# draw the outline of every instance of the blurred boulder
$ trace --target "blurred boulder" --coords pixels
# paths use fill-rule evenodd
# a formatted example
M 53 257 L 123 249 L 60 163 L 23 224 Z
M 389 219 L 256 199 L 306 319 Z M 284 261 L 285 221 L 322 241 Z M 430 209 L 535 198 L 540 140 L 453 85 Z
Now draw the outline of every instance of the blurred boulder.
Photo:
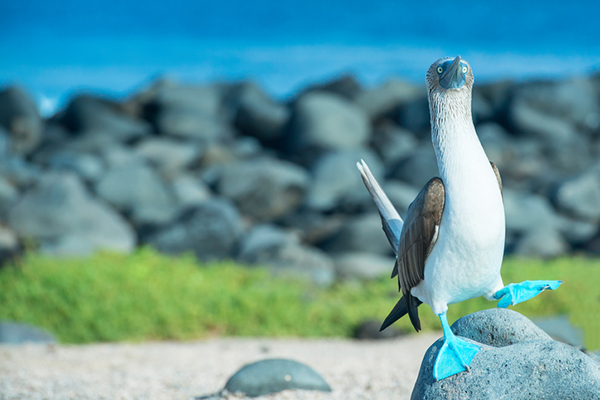
M 325 215 L 318 211 L 310 210 L 305 208 L 301 208 L 294 213 L 285 216 L 278 220 L 279 224 L 294 232 L 301 238 L 302 242 L 312 245 L 316 245 L 325 241 L 338 232 L 347 217 L 342 214 Z
M 350 100 L 353 100 L 361 94 L 362 88 L 360 84 L 356 79 L 354 75 L 349 74 L 345 74 L 338 77 L 336 77 L 321 84 L 312 85 L 305 90 L 305 93 L 310 92 L 327 92 L 335 94 Z
M 322 92 L 313 92 L 302 96 L 294 103 L 292 118 L 290 122 L 290 135 L 287 139 L 288 152 L 295 154 L 334 149 L 346 149 L 360 147 L 368 142 L 371 128 L 367 117 L 363 111 L 351 102 L 338 95 Z
M 239 238 L 243 231 L 243 223 L 237 210 L 229 201 L 219 198 L 214 198 L 190 208 L 169 225 L 158 230 L 147 237 L 145 241 L 160 251 L 165 253 L 176 254 L 193 251 L 198 259 L 203 261 L 218 260 L 233 257 Z
M 570 251 L 570 247 L 561 234 L 558 229 L 548 229 L 544 230 L 540 229 L 536 229 L 528 232 L 521 236 L 513 250 L 514 253 L 521 256 L 530 257 L 553 258 L 567 253 Z
M 191 175 L 187 174 L 182 174 L 169 181 L 171 191 L 179 209 L 183 209 L 204 203 L 212 197 L 211 191 L 202 180 Z
M 396 164 L 405 158 L 409 157 L 418 146 L 418 141 L 414 134 L 391 123 L 385 123 L 378 127 L 374 132 L 372 143 L 373 148 L 377 151 L 386 167 L 386 169 Z
M 236 162 L 226 165 L 223 169 L 221 178 L 218 185 L 218 193 L 236 202 L 243 214 L 258 220 L 265 220 L 274 219 L 293 211 L 303 202 L 309 181 L 308 173 L 302 168 L 289 162 L 273 159 L 264 158 L 253 160 Z
M 107 171 L 97 184 L 95 188 L 98 195 L 122 212 L 131 216 L 132 221 L 137 225 L 160 225 L 169 222 L 174 216 L 177 210 L 171 195 L 158 175 L 144 160 L 127 150 L 115 148 L 106 153 L 105 157 L 108 165 Z
M 102 249 L 123 252 L 130 252 L 135 248 L 136 240 L 133 230 L 121 216 L 105 204 L 91 197 L 79 179 L 73 174 L 55 172 L 46 174 L 36 185 L 25 192 L 9 213 L 9 224 L 22 238 L 30 238 L 40 243 L 41 250 L 46 253 L 61 255 L 86 255 Z
M 199 161 L 203 153 L 203 148 L 199 143 L 178 141 L 168 138 L 149 138 L 142 141 L 135 146 L 134 152 L 143 158 L 159 172 L 164 177 L 172 177 Z
M 430 140 L 431 135 L 431 131 L 429 109 L 428 98 L 423 94 L 422 96 L 415 97 L 404 103 L 397 114 L 398 122 L 402 127 L 418 135 L 419 138 Z
M 338 233 L 334 235 L 331 239 L 321 245 L 328 252 L 336 253 L 347 252 L 360 252 L 373 253 L 383 255 L 392 255 L 392 249 L 386 239 L 379 214 L 367 214 L 351 219 L 344 224 Z
M 421 188 L 432 178 L 439 175 L 437 160 L 432 146 L 430 142 L 425 142 L 420 145 L 407 157 L 396 166 L 392 172 L 391 177 L 408 183 L 415 187 Z
M 418 195 L 420 189 L 400 181 L 388 180 L 381 184 L 391 202 L 398 212 L 401 217 L 405 216 L 410 205 Z
M 422 88 L 400 80 L 392 79 L 378 87 L 373 89 L 367 89 L 357 94 L 354 98 L 355 103 L 365 112 L 370 119 L 375 120 L 383 116 L 391 114 L 403 105 L 414 98 L 416 94 L 424 92 Z
M 584 338 L 583 329 L 573 326 L 570 321 L 568 315 L 558 316 L 542 317 L 533 319 L 533 323 L 549 335 L 553 339 L 569 345 L 581 350 L 584 348 Z
M 481 143 L 489 160 L 495 163 L 500 171 L 501 175 L 503 174 L 503 168 L 512 162 L 512 146 L 511 139 L 503 127 L 496 123 L 492 122 L 487 122 L 477 126 L 476 130 Z
M 11 152 L 18 155 L 25 155 L 29 154 L 38 147 L 42 140 L 43 127 L 43 123 L 34 100 L 20 87 L 16 86 L 10 86 L 0 91 L 0 126 L 3 126 L 9 134 L 10 139 L 9 144 Z
M 311 172 L 313 176 L 313 181 L 306 200 L 306 205 L 312 210 L 329 211 L 338 207 L 344 210 L 352 211 L 358 208 L 370 207 L 373 203 L 365 187 L 355 164 L 363 158 L 376 178 L 381 180 L 383 173 L 383 166 L 374 153 L 366 149 L 358 149 L 356 150 L 342 150 L 325 154 L 314 162 L 311 166 Z
M 255 137 L 264 142 L 271 142 L 277 139 L 282 135 L 284 126 L 286 125 L 290 116 L 290 110 L 283 104 L 274 101 L 257 86 L 253 83 L 247 83 L 242 86 L 237 95 L 236 103 L 237 107 L 237 112 L 235 118 L 235 126 L 244 134 Z
M 65 150 L 54 152 L 48 162 L 49 169 L 60 171 L 68 171 L 76 174 L 85 181 L 93 183 L 97 182 L 103 175 L 106 169 L 104 163 L 99 156 L 90 153 Z
M 17 236 L 15 232 L 9 228 L 0 224 L 0 267 L 6 262 L 8 261 L 18 254 L 19 254 L 22 249 L 21 245 Z
M 268 266 L 273 273 L 281 275 L 298 276 L 309 280 L 320 286 L 327 286 L 333 283 L 335 279 L 335 269 L 332 261 L 320 250 L 300 244 L 298 238 L 272 226 L 257 226 L 250 231 L 241 244 L 238 260 L 250 264 Z
M 77 146 L 81 149 L 94 150 L 101 149 L 115 142 L 125 142 L 145 136 L 151 133 L 151 126 L 144 121 L 135 119 L 123 113 L 117 103 L 94 96 L 84 94 L 74 97 L 64 111 L 58 117 L 58 121 L 68 129 L 74 136 L 79 137 Z
M 367 252 L 346 252 L 335 254 L 333 257 L 337 277 L 345 280 L 352 279 L 360 279 L 365 280 L 376 279 L 390 275 L 395 263 L 395 258 L 388 256 L 384 256 Z
M 17 188 L 6 178 L 0 173 L 0 221 L 4 220 L 7 216 L 8 211 L 11 207 L 17 201 L 19 197 L 19 192 Z
M 551 198 L 558 209 L 574 217 L 587 221 L 600 222 L 600 163 L 596 167 L 586 171 L 562 182 L 557 186 Z
M 320 375 L 307 365 L 292 360 L 282 359 L 267 359 L 246 365 L 234 374 L 226 383 L 225 388 L 229 393 L 242 393 L 246 396 L 251 397 L 257 397 L 286 390 L 314 390 L 324 392 L 331 392 L 331 389 L 325 380 Z
M 180 84 L 163 80 L 154 84 L 145 95 L 142 101 L 146 116 L 149 120 L 154 122 L 157 131 L 162 134 L 175 137 L 208 141 L 225 139 L 233 136 L 233 129 L 229 123 L 227 114 L 224 105 L 227 90 L 225 86 L 216 84 L 201 86 Z
M 54 335 L 44 329 L 24 323 L 7 321 L 0 321 L 0 344 L 9 344 L 14 345 L 14 344 L 37 343 L 56 343 L 57 341 Z

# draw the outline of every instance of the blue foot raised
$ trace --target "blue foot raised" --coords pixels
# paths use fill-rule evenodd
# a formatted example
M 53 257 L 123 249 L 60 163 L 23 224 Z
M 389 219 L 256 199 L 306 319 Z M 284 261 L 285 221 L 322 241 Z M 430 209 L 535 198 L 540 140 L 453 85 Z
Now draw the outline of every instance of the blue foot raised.
M 439 315 L 442 325 L 444 333 L 444 342 L 438 353 L 434 366 L 433 372 L 435 380 L 440 380 L 464 371 L 470 371 L 469 366 L 474 357 L 481 349 L 480 347 L 460 339 L 453 334 L 447 322 L 446 313 Z
M 515 305 L 528 300 L 536 296 L 547 289 L 556 290 L 564 281 L 544 280 L 539 280 L 537 281 L 526 281 L 519 283 L 511 283 L 498 291 L 494 295 L 495 298 L 500 300 L 496 307 L 505 308 L 511 305 Z

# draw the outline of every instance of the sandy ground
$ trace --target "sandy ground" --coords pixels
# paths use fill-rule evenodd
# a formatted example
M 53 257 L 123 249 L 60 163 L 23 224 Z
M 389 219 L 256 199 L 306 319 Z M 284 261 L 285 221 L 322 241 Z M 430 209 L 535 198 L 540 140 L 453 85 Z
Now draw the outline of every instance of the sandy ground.
M 267 358 L 290 358 L 307 364 L 321 374 L 334 390 L 330 393 L 307 391 L 286 391 L 260 398 L 272 400 L 287 399 L 344 400 L 361 399 L 409 399 L 425 351 L 441 335 L 434 333 L 421 333 L 398 339 L 379 341 L 358 341 L 342 339 L 250 339 L 232 338 L 183 343 L 159 342 L 136 344 L 100 344 L 80 346 L 44 345 L 0 346 L 0 399 L 150 399 L 189 400 L 195 397 L 218 391 L 224 386 L 229 377 L 245 364 Z

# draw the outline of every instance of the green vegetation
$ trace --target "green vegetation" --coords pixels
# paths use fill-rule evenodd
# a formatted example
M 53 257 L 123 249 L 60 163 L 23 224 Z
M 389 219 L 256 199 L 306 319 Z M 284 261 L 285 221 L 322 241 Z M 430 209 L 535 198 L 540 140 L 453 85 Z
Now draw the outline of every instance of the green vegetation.
M 14 266 L 0 270 L 0 320 L 13 320 L 26 322 L 51 330 L 63 343 L 81 343 L 99 341 L 132 341 L 173 339 L 184 340 L 217 335 L 258 336 L 350 336 L 357 323 L 366 318 L 384 319 L 398 298 L 396 281 L 387 279 L 361 284 L 354 282 L 341 283 L 327 289 L 319 289 L 305 282 L 273 277 L 263 269 L 240 267 L 231 262 L 199 265 L 192 256 L 170 257 L 158 254 L 150 249 L 142 249 L 131 255 L 101 253 L 84 259 L 56 259 L 34 254 L 27 255 Z M 505 283 L 533 279 L 561 279 L 566 282 L 557 292 L 545 292 L 535 299 L 513 308 L 529 317 L 569 313 L 572 323 L 585 329 L 587 347 L 600 349 L 600 260 L 581 258 L 565 258 L 552 261 L 513 259 L 505 260 L 503 271 Z M 494 307 L 495 303 L 480 298 L 450 306 L 449 321 L 478 310 Z M 420 311 L 423 329 L 439 329 L 439 322 L 426 305 Z M 407 318 L 400 321 L 399 326 L 412 331 Z

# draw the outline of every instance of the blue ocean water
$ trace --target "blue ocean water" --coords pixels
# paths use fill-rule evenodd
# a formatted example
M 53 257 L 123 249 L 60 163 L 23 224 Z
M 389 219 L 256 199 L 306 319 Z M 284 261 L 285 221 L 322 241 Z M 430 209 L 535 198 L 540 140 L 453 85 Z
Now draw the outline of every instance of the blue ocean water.
M 25 85 L 37 98 L 44 113 L 51 113 L 75 91 L 88 89 L 119 97 L 126 96 L 161 74 L 192 82 L 254 79 L 274 96 L 286 98 L 307 85 L 351 72 L 368 87 L 394 77 L 423 83 L 426 68 L 439 57 L 459 54 L 470 62 L 478 80 L 549 78 L 593 73 L 600 64 L 600 46 L 596 20 L 600 7 L 598 2 L 526 2 L 510 0 L 499 2 L 466 1 L 408 2 L 385 0 L 371 3 L 354 0 L 258 1 L 250 2 L 237 0 L 160 2 L 156 0 L 85 2 L 74 0 L 32 1 L 20 2 L 0 1 L 0 84 L 19 83 Z

